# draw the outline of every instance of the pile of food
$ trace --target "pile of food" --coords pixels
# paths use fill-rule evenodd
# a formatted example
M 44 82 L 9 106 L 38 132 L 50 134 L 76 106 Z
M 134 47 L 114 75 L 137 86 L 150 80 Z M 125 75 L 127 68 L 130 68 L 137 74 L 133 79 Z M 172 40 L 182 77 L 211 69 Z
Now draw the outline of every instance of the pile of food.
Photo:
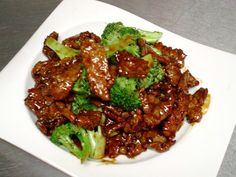
M 49 136 L 52 142 L 63 147 L 76 156 L 83 162 L 88 159 L 100 159 L 105 157 L 114 158 L 121 154 L 132 158 L 149 149 L 159 152 L 166 152 L 175 142 L 175 137 L 177 132 L 181 127 L 185 119 L 190 123 L 199 122 L 202 118 L 204 109 L 209 103 L 208 88 L 200 88 L 193 94 L 189 94 L 189 89 L 199 85 L 199 81 L 188 70 L 184 69 L 184 61 L 186 56 L 182 50 L 165 46 L 160 40 L 162 33 L 145 31 L 137 28 L 124 26 L 121 22 L 108 23 L 100 37 L 87 31 L 65 39 L 61 42 L 58 41 L 58 33 L 53 32 L 44 40 L 43 52 L 49 59 L 36 63 L 32 70 L 32 76 L 35 82 L 35 86 L 28 90 L 28 95 L 24 102 L 37 117 L 36 124 L 45 135 Z

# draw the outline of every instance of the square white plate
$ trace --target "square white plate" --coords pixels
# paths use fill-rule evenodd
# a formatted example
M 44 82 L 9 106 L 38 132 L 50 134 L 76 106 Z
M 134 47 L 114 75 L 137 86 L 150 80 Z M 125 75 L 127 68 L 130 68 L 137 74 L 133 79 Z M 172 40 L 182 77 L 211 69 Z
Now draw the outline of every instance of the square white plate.
M 59 169 L 72 176 L 87 177 L 127 177 L 142 177 L 146 176 L 153 177 L 215 177 L 217 173 L 225 152 L 235 125 L 235 118 L 234 113 L 236 94 L 236 72 L 235 68 L 236 64 L 236 56 L 228 53 L 224 52 L 202 45 L 181 37 L 157 26 L 132 14 L 113 6 L 101 2 L 86 0 L 65 0 L 59 5 L 3 70 L 0 74 L 0 106 L 1 112 L 0 137 Z M 187 55 L 186 65 L 194 75 L 201 79 L 203 86 L 208 88 L 211 95 L 211 103 L 209 111 L 203 118 L 201 122 L 190 128 L 186 128 L 179 137 L 177 143 L 167 152 L 160 155 L 149 151 L 137 158 L 128 160 L 124 159 L 118 160 L 118 163 L 108 165 L 100 162 L 90 161 L 85 164 L 81 165 L 80 160 L 69 153 L 59 148 L 50 142 L 37 128 L 34 123 L 34 117 L 24 105 L 24 99 L 27 94 L 27 89 L 33 85 L 30 73 L 33 66 L 37 61 L 45 58 L 41 53 L 43 42 L 46 36 L 53 31 L 59 32 L 61 39 L 87 30 L 100 35 L 105 25 L 109 22 L 114 22 L 120 21 L 127 25 L 147 30 L 164 32 L 161 40 L 165 45 L 183 49 Z

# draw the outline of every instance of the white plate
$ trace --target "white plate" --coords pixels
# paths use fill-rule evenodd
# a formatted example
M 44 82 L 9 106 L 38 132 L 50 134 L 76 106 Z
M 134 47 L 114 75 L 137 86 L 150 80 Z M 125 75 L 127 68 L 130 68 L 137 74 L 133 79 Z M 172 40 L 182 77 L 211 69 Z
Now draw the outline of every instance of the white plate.
M 69 0 L 64 0 L 52 13 L 11 61 L 2 71 L 0 75 L 0 106 L 1 110 L 0 125 L 0 137 L 59 169 L 72 176 L 87 177 L 127 177 L 142 177 L 146 176 L 153 177 L 215 177 L 217 173 L 225 152 L 235 125 L 234 111 L 236 95 L 236 83 L 235 76 L 236 56 L 231 54 L 214 49 L 191 41 L 174 34 L 132 14 L 110 5 L 95 1 Z M 41 54 L 42 45 L 45 37 L 54 30 L 59 32 L 61 39 L 71 35 L 79 33 L 88 30 L 100 35 L 107 22 L 122 21 L 125 25 L 132 26 L 148 30 L 153 30 L 162 31 L 164 34 L 161 40 L 165 45 L 183 49 L 188 56 L 186 61 L 186 65 L 194 75 L 201 79 L 203 86 L 208 88 L 211 95 L 211 104 L 209 110 L 200 123 L 190 128 L 185 127 L 178 139 L 177 143 L 166 153 L 159 154 L 149 151 L 131 161 L 124 158 L 119 158 L 117 163 L 108 165 L 100 162 L 90 161 L 88 163 L 81 165 L 80 160 L 51 143 L 37 128 L 34 123 L 33 116 L 24 105 L 24 99 L 27 94 L 27 90 L 33 83 L 30 74 L 32 66 L 39 60 L 44 58 Z

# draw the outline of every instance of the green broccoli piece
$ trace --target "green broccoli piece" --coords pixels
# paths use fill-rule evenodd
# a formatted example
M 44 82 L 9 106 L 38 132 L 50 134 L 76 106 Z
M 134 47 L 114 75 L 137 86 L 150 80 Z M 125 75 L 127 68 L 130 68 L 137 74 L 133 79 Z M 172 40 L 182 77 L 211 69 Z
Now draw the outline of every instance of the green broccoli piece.
M 99 125 L 96 132 L 95 130 L 92 131 L 84 129 L 74 124 L 70 123 L 66 123 L 54 129 L 51 136 L 50 140 L 55 144 L 63 147 L 77 157 L 81 159 L 81 163 L 82 163 L 90 157 L 90 158 L 95 159 L 99 159 L 104 157 L 105 150 L 106 140 L 102 133 L 101 128 Z M 76 145 L 76 141 L 80 141 L 80 146 Z
M 47 46 L 51 49 L 57 54 L 60 59 L 63 59 L 69 57 L 73 57 L 79 54 L 79 50 L 74 49 L 64 45 L 60 43 L 55 39 L 51 37 L 48 37 L 45 42 L 46 46 Z
M 79 78 L 74 85 L 72 89 L 75 93 L 82 95 L 87 96 L 91 95 L 91 91 L 90 88 L 88 80 L 87 82 L 86 74 L 87 76 L 86 70 L 84 66 L 84 65 L 81 64 L 81 73 Z
M 108 57 L 111 57 L 115 52 L 120 51 L 126 51 L 137 57 L 141 56 L 140 55 L 140 50 L 137 41 L 140 37 L 141 38 L 145 39 L 147 43 L 152 44 L 159 40 L 163 33 L 154 31 L 155 32 L 146 31 L 132 27 L 128 27 L 124 26 L 121 22 L 115 22 L 113 23 L 109 23 L 105 28 L 102 34 L 102 39 L 101 43 L 104 47 L 105 45 L 106 52 Z
M 89 137 L 87 134 L 86 130 L 75 125 L 71 123 L 66 123 L 68 124 L 64 124 L 56 128 L 55 129 L 52 133 L 50 140 L 54 143 L 58 145 L 62 146 L 77 157 L 81 159 L 81 163 L 82 163 L 86 160 L 87 160 L 90 155 L 91 151 L 91 146 Z M 75 138 L 80 141 L 81 147 L 78 147 L 75 143 Z
M 120 107 L 127 111 L 130 111 L 140 107 L 141 106 L 141 102 L 139 98 L 139 94 L 138 94 L 136 86 L 137 86 L 137 83 L 135 78 L 117 77 L 114 84 L 111 89 L 110 91 L 111 103 L 112 105 Z
M 148 44 L 152 44 L 156 42 L 161 38 L 162 34 L 161 32 L 153 31 L 147 31 L 139 29 L 138 30 L 141 36 L 141 38 L 143 38 Z
M 152 45 L 149 45 L 151 48 L 156 54 L 161 56 L 162 54 L 163 53 Z
M 75 83 L 72 89 L 74 92 L 80 94 L 88 96 L 91 95 L 91 92 L 89 84 L 87 80 L 79 79 L 75 82 Z
M 72 112 L 75 114 L 80 114 L 78 113 L 82 110 L 95 110 L 98 108 L 93 104 L 91 104 L 89 98 L 83 95 L 76 95 L 73 103 L 72 104 Z
M 162 68 L 161 64 L 159 63 L 157 59 L 153 58 L 151 54 L 149 54 L 143 57 L 143 59 L 149 62 L 149 65 L 151 65 L 151 68 L 150 68 L 147 76 L 143 79 L 139 79 L 138 86 L 140 88 L 148 88 L 154 84 L 155 84 L 163 80 L 164 78 L 165 73 L 163 69 Z
M 120 22 L 115 22 L 113 23 L 109 23 L 105 28 L 101 36 L 102 38 L 101 44 L 104 46 L 108 57 L 111 57 L 115 52 L 124 50 L 132 54 L 133 55 L 138 57 L 140 52 L 137 43 L 137 39 L 140 38 L 140 33 L 134 28 L 130 27 L 126 27 Z
M 89 84 L 86 78 L 86 74 L 87 75 L 85 67 L 82 64 L 81 66 L 81 73 L 79 78 L 74 85 L 72 89 L 75 93 L 74 101 L 72 103 L 72 112 L 76 114 L 80 114 L 78 113 L 82 110 L 96 110 L 97 108 L 96 106 L 90 103 L 89 96 L 91 96 L 92 95 Z

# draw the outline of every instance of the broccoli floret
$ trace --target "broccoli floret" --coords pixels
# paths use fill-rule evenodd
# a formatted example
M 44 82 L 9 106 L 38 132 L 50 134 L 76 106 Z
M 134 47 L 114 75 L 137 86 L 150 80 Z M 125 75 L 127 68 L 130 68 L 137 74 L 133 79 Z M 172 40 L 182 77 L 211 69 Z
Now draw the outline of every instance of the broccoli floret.
M 139 79 L 138 87 L 139 86 L 141 88 L 148 88 L 154 84 L 155 84 L 163 80 L 164 78 L 164 74 L 165 74 L 163 69 L 162 68 L 161 64 L 159 63 L 157 59 L 153 58 L 151 54 L 149 54 L 145 56 L 144 55 L 143 59 L 149 62 L 149 66 L 151 67 L 149 70 L 148 75 L 143 79 Z
M 87 76 L 86 70 L 84 66 L 84 65 L 81 64 L 81 73 L 79 78 L 74 85 L 72 89 L 75 93 L 82 95 L 87 96 L 91 95 L 91 91 L 90 88 L 88 80 L 87 82 L 86 74 Z
M 68 124 L 64 124 L 56 128 L 55 129 L 52 134 L 51 138 L 50 138 L 52 142 L 58 145 L 60 145 L 67 149 L 70 152 L 76 156 L 81 159 L 81 163 L 83 163 L 89 156 L 91 152 L 91 146 L 89 137 L 87 134 L 86 130 L 75 125 L 71 123 L 66 123 Z M 76 138 L 80 141 L 81 147 L 81 148 L 76 145 L 74 141 L 75 139 Z
M 87 80 L 79 79 L 78 79 L 74 85 L 72 90 L 76 93 L 88 96 L 91 95 L 91 92 L 89 84 Z
M 75 114 L 80 114 L 78 113 L 82 110 L 95 110 L 98 108 L 93 104 L 91 104 L 89 98 L 83 95 L 76 95 L 73 103 L 72 104 L 72 112 Z
M 103 158 L 104 156 L 106 140 L 102 133 L 101 128 L 99 125 L 97 131 L 92 131 L 86 130 L 74 124 L 70 123 L 66 123 L 56 128 L 55 129 L 52 134 L 51 138 L 50 138 L 52 142 L 58 145 L 63 147 L 73 154 L 77 157 L 81 159 L 81 163 L 82 163 L 90 157 L 91 158 L 96 159 Z M 79 141 L 80 142 L 80 146 L 76 145 L 75 141 Z
M 86 78 L 86 74 L 87 75 L 85 67 L 82 64 L 81 67 L 81 73 L 79 78 L 74 85 L 72 89 L 75 93 L 74 102 L 72 102 L 72 112 L 76 114 L 80 114 L 78 113 L 82 110 L 96 110 L 97 107 L 94 105 L 90 103 L 89 96 L 91 96 L 92 93 L 91 92 L 89 84 Z
M 159 32 L 153 31 L 155 32 L 146 31 L 132 27 L 128 27 L 124 26 L 121 22 L 115 22 L 113 23 L 109 23 L 105 28 L 102 34 L 102 39 L 101 43 L 104 47 L 105 45 L 106 52 L 108 57 L 112 56 L 115 52 L 124 50 L 128 52 L 137 57 L 141 56 L 140 55 L 140 50 L 138 45 L 137 44 L 137 39 L 141 38 L 145 39 L 147 43 L 152 44 L 159 40 L 162 34 L 163 33 Z
M 74 49 L 64 45 L 60 43 L 55 39 L 51 37 L 48 37 L 45 42 L 45 44 L 57 54 L 60 59 L 63 59 L 69 57 L 73 57 L 79 54 L 79 50 Z
M 141 36 L 147 43 L 152 44 L 159 40 L 161 38 L 162 34 L 161 32 L 153 31 L 147 31 L 139 29 L 138 30 Z
M 101 43 L 104 47 L 105 45 L 106 52 L 108 57 L 111 57 L 115 52 L 124 50 L 131 53 L 133 55 L 138 57 L 140 52 L 139 53 L 139 48 L 137 44 L 137 39 L 140 38 L 140 33 L 134 28 L 130 27 L 126 27 L 120 22 L 115 22 L 113 23 L 109 23 L 105 28 L 102 34 L 102 39 Z
M 140 107 L 141 106 L 141 102 L 139 98 L 139 94 L 138 94 L 136 86 L 137 86 L 137 83 L 135 78 L 117 77 L 114 84 L 110 90 L 111 102 L 112 105 L 120 107 L 127 111 L 130 111 Z

